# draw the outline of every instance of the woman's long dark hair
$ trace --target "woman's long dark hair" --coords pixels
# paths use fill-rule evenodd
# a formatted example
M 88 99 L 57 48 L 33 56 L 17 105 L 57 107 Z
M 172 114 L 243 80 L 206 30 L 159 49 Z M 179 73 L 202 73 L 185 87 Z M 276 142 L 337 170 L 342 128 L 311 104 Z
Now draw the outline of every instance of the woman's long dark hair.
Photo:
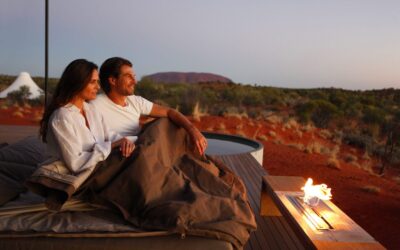
M 49 120 L 54 111 L 59 108 L 65 105 L 73 99 L 80 91 L 84 89 L 89 82 L 93 71 L 98 69 L 97 65 L 84 59 L 78 59 L 71 62 L 65 69 L 58 83 L 49 105 L 46 108 L 41 121 L 40 122 L 40 134 L 42 141 L 47 142 L 46 138 L 48 127 Z

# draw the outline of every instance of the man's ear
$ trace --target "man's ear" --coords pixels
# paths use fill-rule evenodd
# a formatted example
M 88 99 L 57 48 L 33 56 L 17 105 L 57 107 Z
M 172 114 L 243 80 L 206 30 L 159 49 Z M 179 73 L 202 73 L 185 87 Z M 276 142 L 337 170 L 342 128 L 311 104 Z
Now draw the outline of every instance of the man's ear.
M 116 86 L 116 78 L 111 76 L 108 78 L 108 80 L 110 84 L 110 85 L 115 86 Z

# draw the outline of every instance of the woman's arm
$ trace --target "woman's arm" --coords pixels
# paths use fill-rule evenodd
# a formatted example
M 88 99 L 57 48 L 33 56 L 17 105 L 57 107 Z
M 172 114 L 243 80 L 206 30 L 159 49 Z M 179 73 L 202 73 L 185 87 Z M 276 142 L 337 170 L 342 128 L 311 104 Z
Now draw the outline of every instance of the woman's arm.
M 94 143 L 90 150 L 83 150 L 83 143 L 77 135 L 76 132 L 76 122 L 71 122 L 66 119 L 53 119 L 50 123 L 49 129 L 50 129 L 59 147 L 62 159 L 66 165 L 72 172 L 77 173 L 83 170 L 88 168 L 93 167 L 99 162 L 105 160 L 111 151 L 111 141 L 101 141 Z
M 135 148 L 135 144 L 126 137 L 124 137 L 116 141 L 112 142 L 111 147 L 114 148 L 120 147 L 119 148 L 123 157 L 129 157 Z

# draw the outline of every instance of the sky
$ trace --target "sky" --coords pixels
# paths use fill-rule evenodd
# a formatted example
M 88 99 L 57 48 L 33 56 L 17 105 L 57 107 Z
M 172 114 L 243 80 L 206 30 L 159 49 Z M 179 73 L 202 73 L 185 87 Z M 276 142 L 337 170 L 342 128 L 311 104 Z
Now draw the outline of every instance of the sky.
M 335 87 L 349 89 L 363 89 L 400 88 L 400 1 L 392 0 L 377 1 L 373 0 L 283 0 L 278 1 L 258 0 L 206 0 L 198 1 L 176 0 L 67 0 L 49 0 L 49 76 L 59 77 L 68 63 L 77 58 L 85 58 L 99 65 L 106 59 L 113 56 L 125 57 L 131 61 L 138 77 L 158 72 L 174 71 L 185 72 L 207 72 L 225 76 L 237 83 L 293 88 Z M 0 74 L 16 75 L 23 70 L 34 76 L 44 76 L 44 0 L 0 0 Z

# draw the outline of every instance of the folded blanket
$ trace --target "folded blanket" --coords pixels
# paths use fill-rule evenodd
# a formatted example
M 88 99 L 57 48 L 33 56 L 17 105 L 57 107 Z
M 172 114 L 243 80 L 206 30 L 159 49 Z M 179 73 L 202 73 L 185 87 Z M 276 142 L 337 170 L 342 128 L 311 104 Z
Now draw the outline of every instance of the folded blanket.
M 79 187 L 77 197 L 86 199 L 93 204 L 105 206 L 119 210 L 126 220 L 138 227 L 147 230 L 166 230 L 177 233 L 183 237 L 187 234 L 196 236 L 211 237 L 228 241 L 238 248 L 242 247 L 249 238 L 249 233 L 256 228 L 256 224 L 253 213 L 249 205 L 244 185 L 240 179 L 236 176 L 223 164 L 209 157 L 203 158 L 193 153 L 191 142 L 188 135 L 184 129 L 179 128 L 165 118 L 157 120 L 149 125 L 139 137 L 136 148 L 132 156 L 126 159 L 122 159 L 113 154 L 105 161 L 97 165 L 90 177 Z M 65 193 L 50 201 L 50 203 L 62 203 L 64 199 L 70 197 L 70 192 L 68 188 L 73 186 L 73 177 L 64 190 Z M 62 185 L 51 185 L 47 187 L 59 190 Z M 38 182 L 31 177 L 30 182 Z M 45 184 L 53 184 L 52 181 Z
M 81 185 L 90 175 L 93 171 L 95 167 L 86 169 L 77 174 L 72 173 L 65 165 L 62 161 L 56 161 L 41 166 L 30 176 L 26 182 L 26 185 L 30 190 L 47 198 L 46 205 L 49 209 L 58 211 L 61 207 L 78 189 Z

